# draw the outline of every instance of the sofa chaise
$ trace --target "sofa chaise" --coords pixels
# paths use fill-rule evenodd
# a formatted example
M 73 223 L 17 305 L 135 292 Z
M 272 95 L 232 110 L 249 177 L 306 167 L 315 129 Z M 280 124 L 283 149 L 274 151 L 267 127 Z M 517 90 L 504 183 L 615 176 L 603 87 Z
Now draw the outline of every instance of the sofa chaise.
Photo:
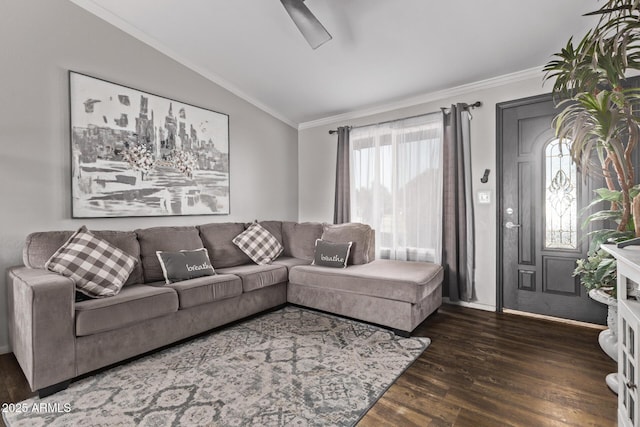
M 42 397 L 65 388 L 71 379 L 257 313 L 291 303 L 375 323 L 407 335 L 441 305 L 442 268 L 438 265 L 374 259 L 374 232 L 363 224 L 332 225 L 271 221 L 261 223 L 283 246 L 282 254 L 271 264 L 257 265 L 231 241 L 248 226 L 243 223 L 212 223 L 198 226 L 158 227 L 128 231 L 93 231 L 94 235 L 134 257 L 138 261 L 123 287 L 115 296 L 77 301 L 74 279 L 44 269 L 46 262 L 72 235 L 72 231 L 33 232 L 26 239 L 23 256 L 24 265 L 8 269 L 8 308 L 10 344 L 31 388 Z M 175 251 L 206 248 L 216 274 L 166 285 L 156 251 Z M 311 264 L 317 239 L 354 242 L 347 267 L 338 269 Z

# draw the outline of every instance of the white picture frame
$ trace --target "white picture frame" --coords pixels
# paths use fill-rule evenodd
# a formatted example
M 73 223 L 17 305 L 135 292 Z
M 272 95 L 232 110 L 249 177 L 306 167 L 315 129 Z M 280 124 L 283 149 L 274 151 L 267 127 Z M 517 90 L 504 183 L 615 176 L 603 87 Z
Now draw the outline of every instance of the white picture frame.
M 69 70 L 72 189 L 72 218 L 85 218 L 193 215 L 226 215 L 230 214 L 229 201 L 229 116 L 224 114 L 75 72 Z

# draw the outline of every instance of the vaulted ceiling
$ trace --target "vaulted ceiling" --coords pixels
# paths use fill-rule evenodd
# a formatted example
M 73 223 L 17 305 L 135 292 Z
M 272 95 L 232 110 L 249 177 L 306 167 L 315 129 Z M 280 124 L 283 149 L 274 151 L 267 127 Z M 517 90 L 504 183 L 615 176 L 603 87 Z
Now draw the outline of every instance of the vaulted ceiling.
M 334 38 L 316 50 L 312 50 L 299 32 L 278 0 L 70 0 L 161 51 L 268 112 L 294 126 L 298 124 L 401 100 L 544 65 L 572 36 L 581 37 L 595 20 L 581 15 L 598 8 L 599 3 L 593 0 L 306 0 L 306 4 Z

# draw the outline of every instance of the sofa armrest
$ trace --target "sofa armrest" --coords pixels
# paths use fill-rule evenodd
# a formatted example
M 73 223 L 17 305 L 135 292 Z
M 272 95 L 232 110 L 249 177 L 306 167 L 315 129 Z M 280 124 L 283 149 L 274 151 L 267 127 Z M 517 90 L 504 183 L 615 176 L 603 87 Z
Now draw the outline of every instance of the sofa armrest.
M 74 318 L 75 284 L 73 280 L 58 274 L 46 270 L 23 267 L 13 267 L 8 270 L 8 311 L 10 342 L 14 353 L 33 391 L 45 388 L 75 377 L 75 351 Z

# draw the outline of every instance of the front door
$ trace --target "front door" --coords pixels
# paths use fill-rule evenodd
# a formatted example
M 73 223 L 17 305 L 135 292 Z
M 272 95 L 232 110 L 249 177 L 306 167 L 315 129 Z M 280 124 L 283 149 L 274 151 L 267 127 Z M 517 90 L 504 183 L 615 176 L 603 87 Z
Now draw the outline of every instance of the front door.
M 570 158 L 568 146 L 554 136 L 552 121 L 557 112 L 551 95 L 498 104 L 498 149 L 501 174 L 499 185 L 499 254 L 500 260 L 498 306 L 504 308 L 587 322 L 603 324 L 606 318 L 606 307 L 590 299 L 577 277 L 571 277 L 578 258 L 585 257 L 589 245 L 582 226 L 581 208 L 589 202 L 589 184 L 584 182 Z

